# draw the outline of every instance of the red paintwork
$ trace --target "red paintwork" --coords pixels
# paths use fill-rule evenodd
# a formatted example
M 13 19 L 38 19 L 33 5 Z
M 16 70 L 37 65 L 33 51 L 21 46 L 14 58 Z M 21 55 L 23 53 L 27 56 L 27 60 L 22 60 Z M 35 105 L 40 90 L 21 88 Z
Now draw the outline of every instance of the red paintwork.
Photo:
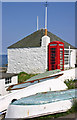
M 48 56 L 48 68 L 49 72 L 51 70 L 59 69 L 64 70 L 64 43 L 59 41 L 54 41 L 50 43 L 49 42 L 48 53 L 49 51 Z M 61 54 L 60 53 L 61 52 L 63 53 Z M 61 56 L 62 54 L 62 57 L 61 59 Z M 63 61 L 62 62 L 62 63 L 59 62 Z M 62 64 L 62 68 L 61 66 Z M 61 45 L 62 45 L 62 46 L 61 47 Z M 62 49 L 63 50 L 61 50 L 61 49 Z

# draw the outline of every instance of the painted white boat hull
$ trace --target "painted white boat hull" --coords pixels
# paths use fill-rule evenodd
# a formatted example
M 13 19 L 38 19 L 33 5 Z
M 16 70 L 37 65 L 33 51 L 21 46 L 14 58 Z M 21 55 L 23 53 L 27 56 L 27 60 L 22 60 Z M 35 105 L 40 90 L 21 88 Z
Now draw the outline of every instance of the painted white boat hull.
M 14 91 L 13 92 L 8 94 L 8 95 L 3 96 L 0 100 L 0 112 L 6 109 L 7 109 L 8 105 L 10 104 L 13 99 L 19 99 L 23 97 L 25 97 L 36 94 L 37 93 L 42 92 L 53 91 L 66 90 L 67 88 L 67 87 L 64 82 L 60 80 L 57 78 L 55 79 L 53 79 L 47 80 L 43 82 L 38 83 L 30 86 L 23 89 L 18 90 Z
M 43 92 L 50 91 L 51 89 L 51 91 L 66 90 L 67 88 L 67 87 L 64 83 L 65 80 L 70 79 L 68 80 L 77 78 L 76 74 L 75 74 L 77 70 L 77 68 L 76 68 L 74 69 L 73 69 L 62 71 L 58 73 L 54 74 L 54 75 L 63 73 L 63 75 L 55 80 L 56 79 L 50 80 L 49 80 L 39 83 L 32 85 L 23 89 L 13 91 L 13 92 L 1 97 L 0 98 L 0 112 L 5 110 L 5 108 L 6 110 L 9 104 L 10 104 L 13 99 L 20 99 L 20 98 L 29 96 L 35 94 L 39 92 Z
M 6 118 L 31 118 L 45 115 L 57 113 L 64 112 L 71 108 L 72 104 L 73 103 L 69 100 L 63 100 L 65 101 L 60 101 L 46 104 L 38 105 L 9 105 L 6 115 L 5 119 Z

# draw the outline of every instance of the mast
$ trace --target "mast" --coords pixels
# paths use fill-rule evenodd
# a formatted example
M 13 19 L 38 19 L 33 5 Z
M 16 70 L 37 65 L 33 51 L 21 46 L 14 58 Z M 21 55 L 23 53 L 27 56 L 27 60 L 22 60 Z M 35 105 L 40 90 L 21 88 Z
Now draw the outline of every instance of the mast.
M 46 1 L 45 8 L 45 34 L 47 37 L 47 5 L 48 5 Z
M 37 32 L 38 30 L 38 15 L 37 17 Z

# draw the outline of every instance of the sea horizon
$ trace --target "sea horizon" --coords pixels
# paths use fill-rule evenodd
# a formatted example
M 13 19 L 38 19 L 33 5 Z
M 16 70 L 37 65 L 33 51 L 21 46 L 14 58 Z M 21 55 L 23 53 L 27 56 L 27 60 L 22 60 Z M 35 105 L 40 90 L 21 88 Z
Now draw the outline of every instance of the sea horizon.
M 7 54 L 0 54 L 0 67 L 8 67 L 6 66 L 8 62 L 7 61 Z

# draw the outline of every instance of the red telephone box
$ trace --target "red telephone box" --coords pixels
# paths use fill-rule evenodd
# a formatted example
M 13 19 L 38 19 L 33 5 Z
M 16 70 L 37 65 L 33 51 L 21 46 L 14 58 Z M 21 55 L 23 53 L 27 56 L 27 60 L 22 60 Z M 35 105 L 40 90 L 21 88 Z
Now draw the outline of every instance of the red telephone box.
M 49 71 L 52 70 L 59 69 L 64 70 L 64 43 L 59 41 L 54 41 L 50 43 L 49 44 L 49 49 L 48 47 L 49 51 L 48 49 L 49 53 L 49 57 L 48 60 L 49 58 L 48 63 L 49 61 L 48 65 Z

